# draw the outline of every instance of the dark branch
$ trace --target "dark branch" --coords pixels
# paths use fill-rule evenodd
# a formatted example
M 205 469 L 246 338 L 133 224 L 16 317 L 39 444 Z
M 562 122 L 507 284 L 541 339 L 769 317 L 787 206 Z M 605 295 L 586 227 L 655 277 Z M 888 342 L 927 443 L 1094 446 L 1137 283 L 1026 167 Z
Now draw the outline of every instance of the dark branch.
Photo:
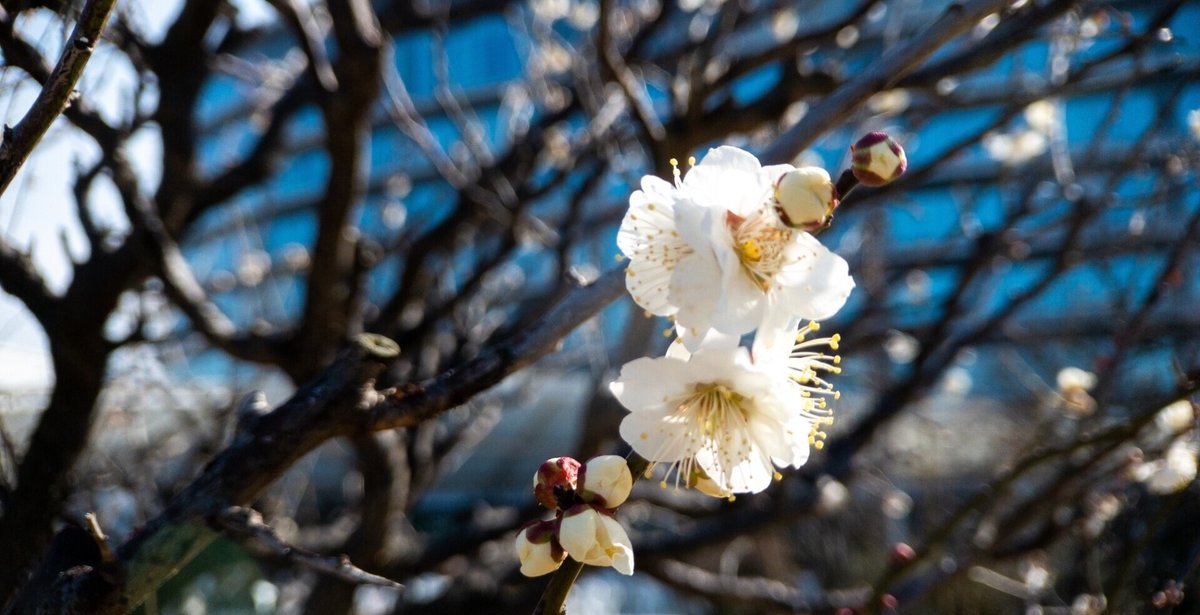
M 323 575 L 356 585 L 373 585 L 395 589 L 403 589 L 403 585 L 389 579 L 369 573 L 355 566 L 345 557 L 324 556 L 286 543 L 263 520 L 261 515 L 252 509 L 235 506 L 222 511 L 212 519 L 223 532 L 237 539 L 244 545 L 261 554 L 281 557 L 295 564 L 315 571 Z
M 0 195 L 4 192 L 29 155 L 55 120 L 71 102 L 76 84 L 90 58 L 116 0 L 88 0 L 57 64 L 44 84 L 42 89 L 24 118 L 13 128 L 4 127 L 3 139 L 0 143 Z M 5 21 L 0 27 L 7 31 L 2 36 L 7 39 L 11 33 L 12 24 L 0 11 L 0 19 Z

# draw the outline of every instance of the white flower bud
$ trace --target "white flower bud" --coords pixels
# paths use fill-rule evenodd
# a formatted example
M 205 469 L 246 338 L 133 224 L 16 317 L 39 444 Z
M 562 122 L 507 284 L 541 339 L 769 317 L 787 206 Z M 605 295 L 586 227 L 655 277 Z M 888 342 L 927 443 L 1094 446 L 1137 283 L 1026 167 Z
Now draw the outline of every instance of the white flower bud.
M 520 570 L 523 575 L 533 577 L 545 575 L 558 569 L 565 558 L 566 553 L 561 547 L 554 544 L 554 521 L 539 521 L 521 530 L 515 540 L 515 546 L 521 566 Z
M 585 564 L 599 566 L 610 566 L 625 575 L 632 575 L 634 566 L 633 551 L 629 538 L 622 526 L 614 518 L 587 505 L 579 505 L 568 511 L 563 518 L 559 530 L 559 541 L 563 548 L 575 559 Z
M 818 167 L 801 167 L 787 172 L 780 176 L 775 184 L 774 193 L 777 213 L 782 221 L 788 226 L 808 231 L 812 231 L 822 227 L 837 205 L 837 195 L 829 174 L 825 170 Z
M 619 507 L 629 496 L 633 482 L 631 473 L 624 458 L 616 455 L 606 455 L 596 457 L 586 462 L 579 473 L 579 486 L 578 495 L 586 502 L 593 503 L 609 509 Z
M 869 186 L 882 186 L 896 179 L 906 171 L 907 159 L 903 148 L 884 132 L 871 132 L 851 146 L 852 158 L 852 174 L 863 184 Z

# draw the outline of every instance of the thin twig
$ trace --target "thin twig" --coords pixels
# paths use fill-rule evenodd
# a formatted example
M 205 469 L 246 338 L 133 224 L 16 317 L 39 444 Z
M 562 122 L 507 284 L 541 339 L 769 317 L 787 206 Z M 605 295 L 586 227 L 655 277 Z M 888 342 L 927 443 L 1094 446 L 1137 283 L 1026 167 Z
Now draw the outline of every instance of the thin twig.
M 782 134 L 762 155 L 763 162 L 771 164 L 786 162 L 812 143 L 815 138 L 848 117 L 872 95 L 885 89 L 919 66 L 922 62 L 952 39 L 971 28 L 983 17 L 998 10 L 1005 3 L 995 0 L 973 0 L 950 5 L 941 16 L 921 33 L 902 46 L 890 51 L 864 70 L 862 74 L 847 82 L 812 108 L 800 121 Z
M 272 528 L 263 521 L 261 514 L 250 508 L 233 506 L 223 511 L 213 520 L 226 533 L 238 539 L 256 551 L 277 555 L 297 564 L 323 574 L 348 582 L 360 585 L 372 585 L 397 589 L 404 589 L 403 585 L 387 578 L 369 573 L 355 566 L 344 556 L 338 557 L 322 555 L 288 544 L 279 537 Z
M 3 141 L 0 145 L 0 195 L 4 192 L 25 161 L 54 121 L 70 104 L 76 84 L 90 58 L 116 0 L 88 0 L 75 27 L 58 63 L 25 117 L 13 128 L 4 127 Z

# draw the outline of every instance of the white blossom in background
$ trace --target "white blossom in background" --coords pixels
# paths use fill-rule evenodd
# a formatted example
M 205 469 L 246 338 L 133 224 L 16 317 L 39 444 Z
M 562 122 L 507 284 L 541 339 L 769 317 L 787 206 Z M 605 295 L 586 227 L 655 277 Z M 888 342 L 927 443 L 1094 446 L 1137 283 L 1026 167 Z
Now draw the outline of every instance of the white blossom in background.
M 630 208 L 618 232 L 618 246 L 630 262 L 627 272 L 627 288 L 636 302 L 652 314 L 673 318 L 688 347 L 695 351 L 711 329 L 723 335 L 739 336 L 759 328 L 783 330 L 801 319 L 819 320 L 830 317 L 842 307 L 854 285 L 845 260 L 829 251 L 809 233 L 784 226 L 775 210 L 774 191 L 777 179 L 794 168 L 789 165 L 762 166 L 752 154 L 732 146 L 714 148 L 681 178 L 677 169 L 675 185 L 654 177 L 643 177 L 641 189 L 630 196 Z
M 1049 140 L 1046 135 L 1038 131 L 1030 129 L 1010 133 L 990 133 L 983 138 L 982 144 L 989 157 L 1004 164 L 1011 165 L 1019 165 L 1039 156 L 1047 151 L 1049 144 Z
M 1172 436 L 1180 434 L 1192 428 L 1195 424 L 1196 415 L 1193 404 L 1188 399 L 1181 399 L 1165 407 L 1156 415 L 1155 420 L 1156 427 L 1164 434 Z
M 1023 113 L 1025 119 L 1030 128 L 1041 133 L 1051 135 L 1062 121 L 1062 115 L 1059 106 L 1048 100 L 1042 99 L 1029 104 L 1025 109 Z
M 558 539 L 564 549 L 576 560 L 585 564 L 597 566 L 610 566 L 625 575 L 632 575 L 634 566 L 634 557 L 630 539 L 621 524 L 609 514 L 598 510 L 586 504 L 582 504 L 565 512 L 560 525 Z
M 867 100 L 867 106 L 871 112 L 885 116 L 896 116 L 908 109 L 911 103 L 912 98 L 908 91 L 902 88 L 897 88 L 877 93 Z
M 1186 438 L 1179 438 L 1174 441 L 1161 459 L 1139 464 L 1133 471 L 1134 478 L 1146 484 L 1148 491 L 1155 494 L 1164 495 L 1178 492 L 1186 488 L 1196 479 L 1198 466 L 1197 455 L 1198 443 Z
M 807 462 L 817 403 L 784 375 L 787 365 L 755 363 L 746 348 L 708 343 L 692 354 L 676 345 L 670 357 L 638 359 L 626 364 L 610 388 L 617 398 L 630 412 L 620 424 L 620 434 L 638 454 L 653 463 L 668 465 L 664 487 L 673 472 L 675 485 L 697 486 L 698 477 L 711 481 L 712 485 L 702 491 L 723 495 L 763 491 L 778 474 L 775 467 L 800 466 Z
M 1200 109 L 1199 109 L 1189 111 L 1187 118 L 1189 129 L 1193 138 L 1200 143 Z
M 1067 367 L 1060 370 L 1056 376 L 1057 391 L 1060 405 L 1070 412 L 1080 415 L 1090 415 L 1095 411 L 1096 403 L 1089 392 L 1096 386 L 1096 378 L 1095 374 L 1076 367 Z

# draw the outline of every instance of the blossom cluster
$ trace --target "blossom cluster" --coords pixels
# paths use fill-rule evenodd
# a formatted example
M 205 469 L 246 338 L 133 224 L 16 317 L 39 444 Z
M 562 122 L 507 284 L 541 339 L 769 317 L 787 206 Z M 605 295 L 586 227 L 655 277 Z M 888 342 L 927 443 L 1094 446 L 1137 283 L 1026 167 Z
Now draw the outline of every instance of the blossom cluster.
M 824 375 L 839 372 L 838 336 L 809 339 L 808 335 L 842 308 L 855 285 L 846 261 L 823 246 L 812 233 L 827 227 L 840 200 L 838 187 L 823 168 L 762 164 L 752 154 L 732 146 L 714 148 L 684 175 L 673 160 L 674 183 L 648 175 L 630 198 L 630 206 L 618 233 L 618 246 L 628 260 L 627 287 L 635 302 L 650 314 L 670 318 L 677 338 L 663 357 L 637 359 L 625 365 L 610 389 L 629 412 L 619 430 L 634 451 L 652 463 L 667 465 L 667 480 L 720 497 L 764 490 L 779 474 L 776 468 L 799 467 L 807 461 L 810 445 L 820 447 L 823 426 L 832 420 L 826 401 L 839 397 Z M 870 133 L 852 147 L 853 163 L 844 190 L 858 183 L 875 186 L 888 183 L 903 173 L 907 164 L 903 150 L 883 133 Z M 750 349 L 741 345 L 742 336 L 754 333 Z
M 616 508 L 628 498 L 632 485 L 632 475 L 624 459 L 613 454 L 594 458 L 583 464 L 570 457 L 561 457 L 548 460 L 542 464 L 534 478 L 534 494 L 539 504 L 551 511 L 547 518 L 535 520 L 525 525 L 517 535 L 515 544 L 523 575 L 542 576 L 559 568 L 567 555 L 584 564 L 612 567 L 623 574 L 630 575 L 633 571 L 633 552 L 627 533 L 613 515 Z
M 829 226 L 841 195 L 859 183 L 879 187 L 902 175 L 907 164 L 903 149 L 883 133 L 871 133 L 852 146 L 852 166 L 835 184 L 824 168 L 761 164 L 752 154 L 731 146 L 716 147 L 684 174 L 673 159 L 674 183 L 647 175 L 630 198 L 630 207 L 618 231 L 618 246 L 627 260 L 627 290 L 648 314 L 670 318 L 676 338 L 664 356 L 627 362 L 609 389 L 629 412 L 619 427 L 622 438 L 648 463 L 647 477 L 657 463 L 668 467 L 665 479 L 719 498 L 762 491 L 780 475 L 776 468 L 802 466 L 825 435 L 820 428 L 833 420 L 827 401 L 840 397 L 825 376 L 840 371 L 839 336 L 808 337 L 843 306 L 855 284 L 845 260 L 828 250 L 813 234 Z M 551 513 L 522 527 L 515 544 L 523 575 L 538 576 L 557 570 L 568 555 L 584 564 L 612 567 L 625 574 L 633 574 L 633 553 L 627 533 L 613 515 L 632 490 L 632 474 L 623 458 L 603 455 L 582 464 L 567 456 L 546 461 L 535 476 L 534 496 Z M 741 337 L 754 333 L 750 347 L 741 346 Z
M 1165 406 L 1155 417 L 1155 439 L 1168 445 L 1161 458 L 1137 463 L 1131 468 L 1132 478 L 1144 483 L 1150 493 L 1161 495 L 1176 493 L 1185 489 L 1196 480 L 1200 463 L 1200 428 L 1196 427 L 1197 408 L 1186 398 Z

